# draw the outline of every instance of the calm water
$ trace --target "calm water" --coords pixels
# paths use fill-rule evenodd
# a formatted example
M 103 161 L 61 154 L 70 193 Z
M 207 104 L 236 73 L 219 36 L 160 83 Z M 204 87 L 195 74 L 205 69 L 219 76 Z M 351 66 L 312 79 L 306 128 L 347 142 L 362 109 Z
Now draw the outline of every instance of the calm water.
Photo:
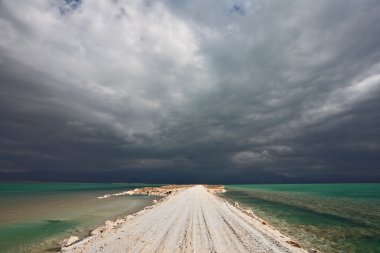
M 262 218 L 288 235 L 298 240 L 307 248 L 313 247 L 325 252 L 343 252 L 376 253 L 380 252 L 380 184 L 294 184 L 290 185 L 228 185 L 225 197 L 238 202 L 243 206 L 250 208 Z
M 86 236 L 91 229 L 95 228 L 104 223 L 105 220 L 112 219 L 135 212 L 152 203 L 153 197 L 143 196 L 122 196 L 103 199 L 97 199 L 98 196 L 102 196 L 107 193 L 113 193 L 145 186 L 147 185 L 115 184 L 64 183 L 20 183 L 16 184 L 0 184 L 0 252 L 56 252 L 59 248 L 59 242 L 71 235 L 76 235 L 80 237 Z

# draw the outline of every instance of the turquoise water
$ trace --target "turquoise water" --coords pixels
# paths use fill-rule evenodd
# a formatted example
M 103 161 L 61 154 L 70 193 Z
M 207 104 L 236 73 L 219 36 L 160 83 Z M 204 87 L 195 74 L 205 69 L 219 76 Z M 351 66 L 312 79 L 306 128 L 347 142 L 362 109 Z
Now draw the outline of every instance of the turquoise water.
M 380 252 L 380 184 L 294 184 L 280 185 L 226 185 L 228 191 L 223 195 L 227 198 L 239 202 L 241 206 L 249 208 L 262 218 L 272 225 L 278 228 L 284 233 L 296 239 L 306 248 L 316 248 L 324 252 L 341 252 L 376 253 Z
M 76 235 L 80 237 L 85 237 L 89 231 L 104 223 L 105 220 L 114 219 L 118 217 L 133 213 L 152 203 L 155 198 L 147 196 L 121 196 L 102 199 L 96 198 L 105 194 L 118 192 L 146 186 L 142 184 L 102 184 L 80 183 L 38 183 L 6 184 L 4 183 L 0 185 L 0 252 L 55 252 L 59 249 L 60 241 L 71 235 Z

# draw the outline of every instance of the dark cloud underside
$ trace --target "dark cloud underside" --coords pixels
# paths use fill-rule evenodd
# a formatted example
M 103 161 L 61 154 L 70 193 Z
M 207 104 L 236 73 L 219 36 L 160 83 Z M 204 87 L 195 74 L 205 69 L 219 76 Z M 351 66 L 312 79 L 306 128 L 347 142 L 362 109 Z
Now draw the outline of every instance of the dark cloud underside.
M 56 0 L 22 1 L 0 0 L 0 179 L 5 180 L 57 180 L 175 182 L 331 182 L 380 181 L 380 50 L 380 3 L 374 0 L 356 1 L 199 1 L 80 1 Z

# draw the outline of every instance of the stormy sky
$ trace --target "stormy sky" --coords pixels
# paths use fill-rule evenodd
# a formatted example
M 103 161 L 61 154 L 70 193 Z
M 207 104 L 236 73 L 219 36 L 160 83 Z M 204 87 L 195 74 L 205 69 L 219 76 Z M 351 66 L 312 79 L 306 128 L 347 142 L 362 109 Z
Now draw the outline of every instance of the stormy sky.
M 139 1 L 115 0 L 94 1 L 86 0 L 0 0 L 0 180 L 102 181 L 199 183 L 346 182 L 380 181 L 380 2 L 376 0 L 292 0 L 276 1 L 266 0 L 232 1 L 227 0 Z

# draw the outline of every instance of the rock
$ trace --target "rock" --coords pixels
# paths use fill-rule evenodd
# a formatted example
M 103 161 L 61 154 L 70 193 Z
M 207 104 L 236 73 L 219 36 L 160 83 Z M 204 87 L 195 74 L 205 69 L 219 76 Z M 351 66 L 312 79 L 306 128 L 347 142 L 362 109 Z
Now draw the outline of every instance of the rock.
M 153 203 L 156 204 L 157 202 L 157 200 L 153 200 Z
M 301 248 L 301 245 L 296 242 L 292 241 L 286 241 L 287 243 L 294 247 Z
M 311 253 L 319 253 L 319 251 L 313 248 L 311 249 L 310 249 L 306 252 Z
M 105 222 L 105 226 L 108 228 L 113 228 L 115 226 L 115 222 L 108 220 Z
M 90 232 L 90 235 L 93 236 L 101 233 L 105 230 L 102 228 L 98 228 L 93 230 Z
M 266 222 L 262 221 L 262 225 L 266 225 Z
M 123 219 L 117 219 L 115 222 L 115 226 L 117 226 L 124 223 L 125 220 Z
M 69 238 L 62 241 L 61 246 L 63 247 L 67 247 L 73 244 L 78 241 L 79 241 L 79 237 L 75 236 L 70 236 Z

